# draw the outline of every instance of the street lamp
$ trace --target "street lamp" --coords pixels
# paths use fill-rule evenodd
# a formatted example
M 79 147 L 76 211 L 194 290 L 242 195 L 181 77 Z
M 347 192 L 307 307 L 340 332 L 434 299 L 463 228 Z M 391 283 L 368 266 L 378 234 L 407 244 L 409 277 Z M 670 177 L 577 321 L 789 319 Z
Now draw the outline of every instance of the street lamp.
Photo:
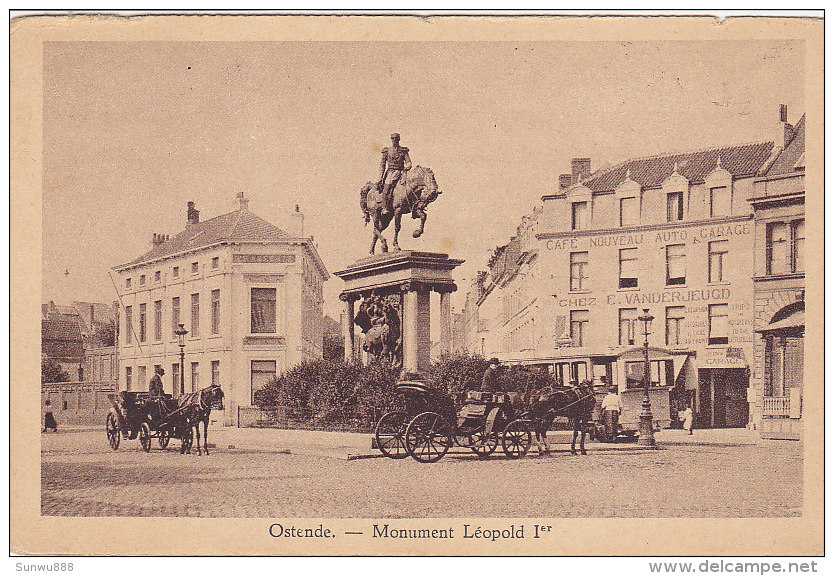
M 650 378 L 648 340 L 651 323 L 654 318 L 649 312 L 649 309 L 643 309 L 643 314 L 637 318 L 643 323 L 644 331 L 644 398 L 642 404 L 642 410 L 640 416 L 638 445 L 645 446 L 654 446 L 655 442 L 653 431 L 653 416 L 651 410 L 650 395 L 649 397 Z
M 174 331 L 178 338 L 178 344 L 180 348 L 180 394 L 184 394 L 184 357 L 185 337 L 188 333 L 188 331 L 184 329 L 184 324 L 180 323 L 177 330 Z

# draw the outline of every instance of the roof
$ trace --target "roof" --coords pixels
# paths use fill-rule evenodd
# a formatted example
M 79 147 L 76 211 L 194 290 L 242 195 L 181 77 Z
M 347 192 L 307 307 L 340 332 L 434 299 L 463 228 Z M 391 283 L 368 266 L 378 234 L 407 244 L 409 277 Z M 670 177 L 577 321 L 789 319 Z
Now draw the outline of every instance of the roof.
M 804 328 L 805 322 L 804 309 L 793 312 L 790 316 L 789 316 L 780 320 L 775 321 L 760 329 L 757 329 L 756 332 L 763 333 L 789 330 L 792 329 Z
M 191 251 L 223 242 L 258 241 L 278 241 L 290 238 L 288 233 L 252 213 L 247 208 L 242 208 L 237 211 L 222 215 L 203 222 L 188 225 L 185 230 L 149 251 L 138 258 L 119 267 L 125 267 L 140 264 L 183 252 Z
M 780 174 L 786 174 L 795 172 L 797 166 L 805 152 L 805 115 L 803 115 L 794 129 L 794 135 L 791 141 L 778 155 L 771 165 L 764 174 L 764 176 L 770 176 Z
M 42 341 L 52 340 L 69 341 L 76 341 L 80 343 L 82 339 L 81 327 L 77 319 L 73 319 L 60 315 L 54 315 L 50 317 L 42 320 Z
M 692 152 L 660 155 L 629 160 L 608 169 L 602 170 L 583 180 L 581 184 L 596 192 L 613 192 L 628 176 L 643 188 L 658 188 L 674 172 L 676 164 L 678 173 L 691 182 L 702 182 L 717 167 L 720 156 L 720 167 L 726 170 L 736 177 L 756 174 L 770 157 L 774 146 L 773 141 L 707 149 Z

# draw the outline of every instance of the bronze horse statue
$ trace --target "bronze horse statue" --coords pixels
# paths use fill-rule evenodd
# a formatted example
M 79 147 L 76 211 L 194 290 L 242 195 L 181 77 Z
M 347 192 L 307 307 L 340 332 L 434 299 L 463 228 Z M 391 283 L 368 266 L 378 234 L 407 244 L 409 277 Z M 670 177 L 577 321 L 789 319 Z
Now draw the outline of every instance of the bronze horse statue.
M 581 430 L 580 451 L 583 456 L 587 454 L 584 444 L 588 423 L 591 419 L 592 413 L 596 403 L 596 399 L 593 388 L 589 382 L 583 382 L 575 386 L 562 386 L 549 388 L 536 393 L 530 400 L 530 411 L 529 416 L 534 428 L 536 442 L 540 453 L 550 453 L 546 438 L 546 433 L 557 416 L 563 416 L 568 418 L 573 428 L 573 437 L 571 447 L 571 454 L 576 455 L 576 445 L 577 437 Z
M 433 201 L 442 193 L 438 188 L 433 172 L 428 168 L 417 166 L 408 172 L 401 184 L 396 186 L 393 192 L 393 211 L 383 214 L 384 206 L 384 200 L 383 195 L 376 182 L 368 182 L 360 191 L 360 204 L 366 225 L 373 219 L 374 235 L 371 245 L 370 253 L 374 254 L 377 241 L 379 240 L 382 248 L 382 252 L 388 252 L 388 244 L 382 233 L 393 219 L 395 226 L 393 245 L 394 252 L 400 250 L 398 242 L 398 235 L 401 229 L 401 221 L 402 215 L 410 212 L 413 219 L 420 219 L 419 228 L 413 232 L 413 237 L 418 238 L 423 233 L 427 216 L 425 210 L 426 206 Z
M 223 404 L 224 394 L 219 385 L 213 384 L 197 392 L 188 393 L 179 398 L 179 407 L 182 411 L 187 426 L 192 427 L 196 433 L 196 443 L 198 455 L 202 454 L 203 449 L 208 456 L 207 433 L 211 409 L 224 410 Z M 200 423 L 203 423 L 203 448 L 200 447 Z M 186 446 L 185 441 L 179 452 L 190 452 L 190 445 Z

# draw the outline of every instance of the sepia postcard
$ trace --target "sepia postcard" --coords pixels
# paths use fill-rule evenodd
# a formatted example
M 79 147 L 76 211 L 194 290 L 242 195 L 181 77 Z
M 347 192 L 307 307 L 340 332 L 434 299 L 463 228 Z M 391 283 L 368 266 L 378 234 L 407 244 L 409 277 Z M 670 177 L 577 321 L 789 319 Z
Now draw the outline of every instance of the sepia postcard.
M 823 554 L 823 20 L 809 17 L 459 16 L 46 16 L 11 20 L 11 553 L 23 555 L 817 556 Z

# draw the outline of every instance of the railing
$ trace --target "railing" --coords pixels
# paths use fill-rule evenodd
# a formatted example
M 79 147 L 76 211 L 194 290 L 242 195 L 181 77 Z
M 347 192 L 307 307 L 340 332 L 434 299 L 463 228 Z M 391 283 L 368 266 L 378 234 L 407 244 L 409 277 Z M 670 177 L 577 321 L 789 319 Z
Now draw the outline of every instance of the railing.
M 782 397 L 763 397 L 762 412 L 763 416 L 778 417 L 789 417 L 790 413 L 790 396 L 784 396 Z

